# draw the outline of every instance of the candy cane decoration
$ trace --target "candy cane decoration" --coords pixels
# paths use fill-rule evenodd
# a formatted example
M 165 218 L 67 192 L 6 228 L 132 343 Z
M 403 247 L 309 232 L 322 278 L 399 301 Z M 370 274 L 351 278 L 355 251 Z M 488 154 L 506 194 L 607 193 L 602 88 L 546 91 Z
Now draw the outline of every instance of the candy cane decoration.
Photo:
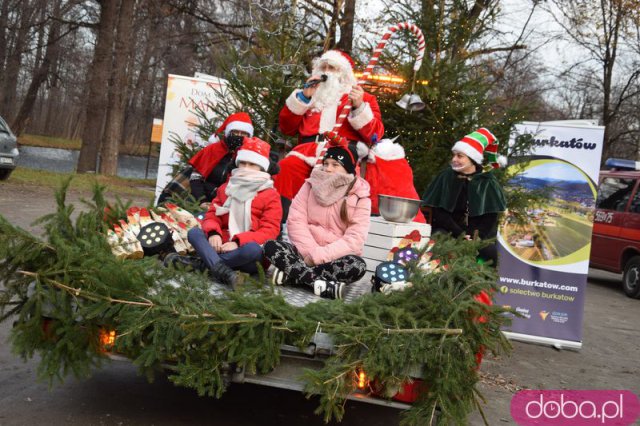
M 422 31 L 416 25 L 405 22 L 389 27 L 374 50 L 373 55 L 357 84 L 364 84 L 369 78 L 382 52 L 394 32 L 401 30 L 409 30 L 416 36 L 418 43 L 418 53 L 413 68 L 414 76 L 420 68 L 423 60 L 425 48 L 425 40 Z M 332 132 L 337 134 L 339 130 L 352 108 L 351 103 L 347 103 L 338 117 Z M 321 165 L 322 161 L 327 149 L 326 136 L 320 153 L 318 157 L 316 165 Z

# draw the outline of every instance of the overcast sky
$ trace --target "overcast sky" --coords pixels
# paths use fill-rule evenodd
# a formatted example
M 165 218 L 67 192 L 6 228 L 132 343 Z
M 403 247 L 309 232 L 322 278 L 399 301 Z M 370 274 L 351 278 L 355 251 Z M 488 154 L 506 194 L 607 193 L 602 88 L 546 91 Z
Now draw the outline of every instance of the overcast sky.
M 538 6 L 528 26 L 527 33 L 531 33 L 526 43 L 529 48 L 539 50 L 534 54 L 555 69 L 564 68 L 581 56 L 580 49 L 575 47 L 569 42 L 560 25 L 555 22 L 551 15 Z M 531 7 L 531 0 L 501 0 L 501 13 L 496 26 L 502 33 L 502 39 L 493 41 L 492 46 L 508 46 L 517 39 L 529 15 Z M 377 17 L 383 8 L 383 2 L 379 0 L 358 0 L 357 19 L 361 22 L 375 22 L 369 17 Z M 356 30 L 356 40 L 360 37 L 370 38 L 379 37 L 371 34 L 363 34 L 363 29 L 361 25 Z M 545 2 L 545 7 L 554 7 L 549 2 Z M 378 31 L 382 32 L 384 28 L 378 24 Z M 551 36 L 555 36 L 554 40 L 549 40 Z

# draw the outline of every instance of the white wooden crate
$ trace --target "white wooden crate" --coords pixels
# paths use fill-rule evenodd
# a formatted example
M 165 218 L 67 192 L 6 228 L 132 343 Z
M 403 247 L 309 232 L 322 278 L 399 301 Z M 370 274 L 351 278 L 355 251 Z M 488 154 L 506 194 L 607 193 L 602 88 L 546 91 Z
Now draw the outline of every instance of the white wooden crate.
M 389 222 L 380 217 L 372 217 L 370 228 L 365 244 L 363 256 L 367 264 L 367 270 L 373 272 L 378 264 L 386 260 L 390 249 L 397 246 L 404 237 L 415 230 L 419 231 L 422 238 L 425 242 L 429 240 L 431 233 L 431 225 L 416 222 L 402 223 Z

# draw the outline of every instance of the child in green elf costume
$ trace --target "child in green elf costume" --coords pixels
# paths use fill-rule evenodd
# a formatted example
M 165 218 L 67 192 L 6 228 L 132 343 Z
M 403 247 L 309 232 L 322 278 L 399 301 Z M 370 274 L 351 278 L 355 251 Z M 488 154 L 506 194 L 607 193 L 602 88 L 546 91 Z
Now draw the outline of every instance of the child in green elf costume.
M 507 209 L 504 193 L 492 171 L 484 172 L 482 167 L 483 157 L 485 153 L 494 168 L 500 167 L 500 163 L 503 159 L 497 157 L 497 139 L 487 128 L 480 128 L 455 143 L 452 149 L 453 155 L 450 166 L 436 177 L 427 188 L 422 199 L 422 205 L 432 207 L 432 233 L 443 232 L 449 233 L 456 237 L 463 235 L 468 239 L 474 238 L 487 239 L 495 238 L 497 233 L 497 221 L 499 213 Z M 497 260 L 496 244 L 492 244 L 480 250 L 479 258 L 485 261 L 492 261 L 495 267 Z

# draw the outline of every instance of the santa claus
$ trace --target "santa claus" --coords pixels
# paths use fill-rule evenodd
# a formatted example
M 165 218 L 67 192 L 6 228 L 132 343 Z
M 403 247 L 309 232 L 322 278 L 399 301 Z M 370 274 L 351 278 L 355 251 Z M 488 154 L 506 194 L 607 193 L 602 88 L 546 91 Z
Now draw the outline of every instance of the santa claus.
M 366 158 L 368 163 L 365 178 L 371 184 L 372 214 L 378 214 L 378 195 L 382 194 L 415 199 L 419 199 L 413 183 L 413 174 L 401 145 L 388 140 L 383 140 L 384 130 L 380 110 L 375 96 L 367 93 L 359 86 L 353 72 L 353 61 L 346 53 L 336 50 L 331 50 L 314 60 L 312 74 L 303 87 L 294 91 L 288 98 L 280 113 L 279 127 L 283 133 L 290 136 L 298 136 L 299 143 L 280 163 L 280 173 L 274 177 L 275 186 L 282 196 L 285 220 L 289 204 L 310 174 L 321 152 L 324 132 L 333 130 L 338 117 L 345 106 L 351 103 L 352 109 L 345 121 L 337 131 L 338 135 L 348 140 L 350 144 L 356 144 L 359 160 Z M 419 211 L 413 221 L 425 222 L 424 216 Z
M 302 88 L 295 90 L 288 98 L 279 115 L 280 130 L 286 135 L 297 136 L 299 144 L 280 162 L 280 172 L 275 178 L 275 186 L 283 198 L 285 208 L 297 193 L 315 165 L 322 149 L 323 133 L 334 129 L 338 116 L 346 105 L 351 104 L 353 108 L 337 133 L 352 143 L 359 143 L 358 151 L 361 157 L 367 156 L 368 147 L 383 137 L 384 129 L 378 104 L 375 96 L 367 93 L 358 85 L 353 70 L 354 62 L 346 53 L 336 50 L 330 50 L 314 60 L 312 74 Z

